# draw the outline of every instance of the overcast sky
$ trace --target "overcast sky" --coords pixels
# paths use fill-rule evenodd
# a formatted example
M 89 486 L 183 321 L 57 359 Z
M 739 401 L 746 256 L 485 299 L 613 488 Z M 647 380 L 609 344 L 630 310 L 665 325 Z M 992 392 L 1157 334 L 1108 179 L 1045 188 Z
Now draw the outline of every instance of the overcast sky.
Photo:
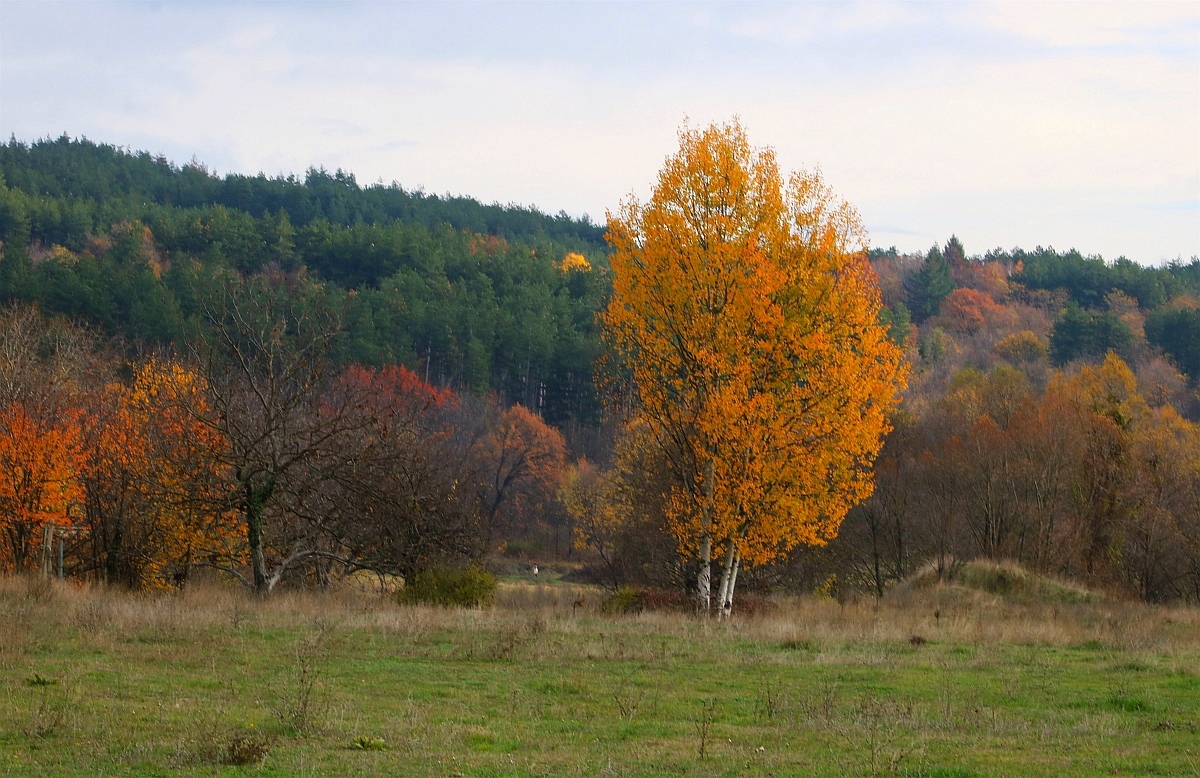
M 63 133 L 165 155 L 180 164 L 194 157 L 220 172 L 298 173 L 314 165 L 353 172 L 362 184 L 380 181 L 602 218 L 630 193 L 645 197 L 685 118 L 698 125 L 739 115 L 756 145 L 772 145 L 785 168 L 819 167 L 835 190 L 860 210 L 875 245 L 920 251 L 957 233 L 969 252 L 1041 245 L 1152 263 L 1200 254 L 1200 3 L 714 3 L 62 3 L 1 1 L 0 6 L 0 133 L 26 141 Z

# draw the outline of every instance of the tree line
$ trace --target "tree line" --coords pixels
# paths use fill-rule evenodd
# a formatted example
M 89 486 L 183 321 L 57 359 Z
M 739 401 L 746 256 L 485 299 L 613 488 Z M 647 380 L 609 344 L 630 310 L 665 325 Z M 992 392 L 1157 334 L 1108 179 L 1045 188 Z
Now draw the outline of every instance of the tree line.
M 478 562 L 504 538 L 518 537 L 536 522 L 555 522 L 554 493 L 567 457 L 562 435 L 526 408 L 432 386 L 402 366 L 338 368 L 332 358 L 344 311 L 326 290 L 299 274 L 263 274 L 226 289 L 224 305 L 185 355 L 148 353 L 132 360 L 107 347 L 95 334 L 20 303 L 0 310 L 0 569 L 22 571 L 63 568 L 69 576 L 138 588 L 179 586 L 200 567 L 221 570 L 262 593 L 283 582 L 317 586 L 359 570 L 404 577 L 441 565 Z
M 744 169 L 695 172 L 730 157 L 690 158 L 702 134 L 683 134 L 679 169 L 664 170 L 662 201 L 619 211 L 605 230 L 582 220 L 356 183 L 350 174 L 310 171 L 305 179 L 226 176 L 84 141 L 59 140 L 0 146 L 0 300 L 5 302 L 0 366 L 5 454 L 3 565 L 28 568 L 46 557 L 44 526 L 65 527 L 65 566 L 81 575 L 134 586 L 165 586 L 199 567 L 217 567 L 261 590 L 286 582 L 321 583 L 359 568 L 406 575 L 431 565 L 477 561 L 507 544 L 547 556 L 574 552 L 547 539 L 574 535 L 590 581 L 691 590 L 701 599 L 715 580 L 717 608 L 731 603 L 733 587 L 810 589 L 827 582 L 878 594 L 925 564 L 947 575 L 974 556 L 1016 558 L 1029 567 L 1155 600 L 1200 598 L 1200 441 L 1200 259 L 1154 268 L 1043 248 L 968 255 L 957 237 L 918 255 L 861 247 L 853 214 L 814 176 L 780 183 L 785 207 L 763 194 L 745 224 L 732 220 L 734 200 L 707 200 L 725 248 L 712 254 L 714 232 L 689 244 L 675 219 L 690 187 L 745 175 L 745 182 L 777 179 L 736 136 Z M 638 287 L 627 273 L 658 266 L 659 279 Z M 885 388 L 908 383 L 892 402 Z

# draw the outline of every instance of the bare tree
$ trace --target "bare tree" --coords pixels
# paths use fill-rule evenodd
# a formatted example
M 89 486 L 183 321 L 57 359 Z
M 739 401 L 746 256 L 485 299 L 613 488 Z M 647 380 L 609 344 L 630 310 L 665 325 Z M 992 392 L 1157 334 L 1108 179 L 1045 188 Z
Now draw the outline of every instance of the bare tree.
M 221 434 L 225 446 L 214 454 L 233 471 L 236 493 L 230 497 L 243 519 L 250 558 L 252 589 L 263 594 L 272 590 L 290 568 L 315 557 L 336 555 L 323 540 L 320 523 L 305 509 L 321 491 L 322 481 L 353 462 L 357 453 L 345 446 L 348 434 L 364 424 L 362 416 L 354 412 L 354 398 L 331 390 L 333 378 L 333 349 L 340 335 L 344 306 L 302 273 L 289 274 L 274 270 L 227 285 L 219 305 L 207 311 L 207 326 L 194 354 L 207 379 L 209 407 L 199 414 Z

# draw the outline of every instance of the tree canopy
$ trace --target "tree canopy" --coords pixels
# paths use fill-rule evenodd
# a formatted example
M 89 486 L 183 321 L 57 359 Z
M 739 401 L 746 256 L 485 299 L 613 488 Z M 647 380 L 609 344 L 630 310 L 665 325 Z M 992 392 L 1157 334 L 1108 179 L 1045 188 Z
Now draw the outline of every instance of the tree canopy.
M 699 606 L 710 607 L 710 558 L 715 546 L 725 554 L 719 606 L 728 610 L 739 564 L 764 562 L 799 544 L 818 544 L 833 536 L 848 509 L 871 492 L 870 470 L 904 375 L 899 352 L 878 322 L 879 294 L 861 246 L 863 237 L 857 214 L 834 196 L 816 173 L 794 173 L 786 183 L 770 150 L 752 148 L 738 122 L 680 131 L 680 151 L 667 160 L 648 204 L 630 200 L 609 219 L 614 293 L 602 317 L 606 336 L 633 381 L 634 416 L 647 422 L 676 480 L 668 505 L 670 525 L 681 546 L 699 555 Z

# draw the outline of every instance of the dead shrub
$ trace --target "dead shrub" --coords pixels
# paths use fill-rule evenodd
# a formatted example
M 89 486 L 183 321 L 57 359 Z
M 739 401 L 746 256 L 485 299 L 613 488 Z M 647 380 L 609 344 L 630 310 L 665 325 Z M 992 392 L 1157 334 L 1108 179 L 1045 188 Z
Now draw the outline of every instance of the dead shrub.
M 273 737 L 254 730 L 237 729 L 231 732 L 226 740 L 224 757 L 223 761 L 227 764 L 238 766 L 257 765 L 261 767 L 265 761 L 274 743 Z

